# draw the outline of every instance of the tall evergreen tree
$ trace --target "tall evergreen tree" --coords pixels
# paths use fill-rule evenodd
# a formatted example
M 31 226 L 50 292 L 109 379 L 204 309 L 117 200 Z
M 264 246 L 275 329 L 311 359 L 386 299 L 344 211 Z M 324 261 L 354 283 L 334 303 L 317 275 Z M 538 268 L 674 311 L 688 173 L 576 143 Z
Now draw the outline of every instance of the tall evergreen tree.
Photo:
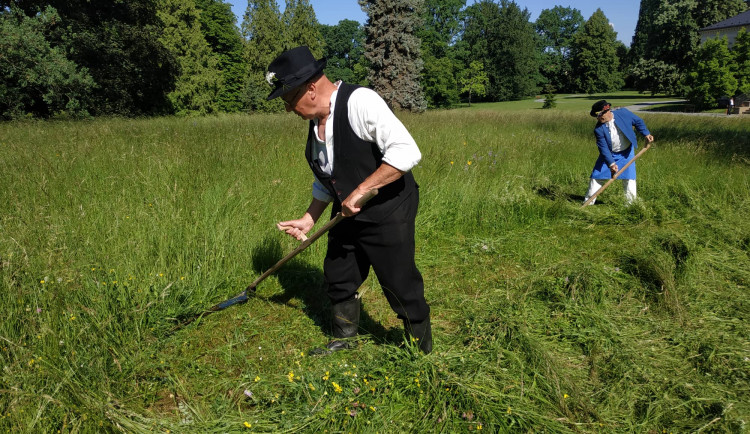
M 219 110 L 225 112 L 239 112 L 242 108 L 242 99 L 245 86 L 247 68 L 244 57 L 244 41 L 236 23 L 236 18 L 229 4 L 221 0 L 196 0 L 196 5 L 200 10 L 200 23 L 205 38 L 211 49 L 217 57 L 219 70 L 221 71 L 222 85 L 217 96 Z
M 283 109 L 283 104 L 278 98 L 271 101 L 265 101 L 271 89 L 265 79 L 267 68 L 271 61 L 283 51 L 285 46 L 284 27 L 278 5 L 275 0 L 250 0 L 242 24 L 242 34 L 246 41 L 246 48 L 245 57 L 247 66 L 246 85 L 244 101 L 246 109 L 254 111 L 279 111 Z
M 368 16 L 365 28 L 366 38 L 364 55 L 371 68 L 368 78 L 372 86 L 384 99 L 391 108 L 421 112 L 427 107 L 419 80 L 423 67 L 420 48 L 421 42 L 415 33 L 421 24 L 420 13 L 424 0 L 359 0 L 359 3 Z
M 618 90 L 623 86 L 622 74 L 619 70 L 619 61 L 617 53 L 617 44 L 616 33 L 611 27 L 607 18 L 601 9 L 597 9 L 586 22 L 580 32 L 575 34 L 572 48 L 573 70 L 573 83 L 578 91 L 590 94 Z
M 286 6 L 282 18 L 286 29 L 285 34 L 285 49 L 289 49 L 301 46 L 307 46 L 316 58 L 321 58 L 323 54 L 324 41 L 319 29 L 319 25 L 314 11 L 308 0 L 286 0 Z
M 107 114 L 136 115 L 165 113 L 169 111 L 170 105 L 167 94 L 172 91 L 179 68 L 174 57 L 163 45 L 159 38 L 163 29 L 162 24 L 157 15 L 157 0 L 137 0 L 106 2 L 83 0 L 17 0 L 10 2 L 22 8 L 27 16 L 33 16 L 48 5 L 55 8 L 63 25 L 57 26 L 50 36 L 50 45 L 60 47 L 65 51 L 68 59 L 87 69 L 96 84 L 92 90 L 92 114 Z
M 218 111 L 217 95 L 221 86 L 221 76 L 217 67 L 218 61 L 210 49 L 203 35 L 198 17 L 199 13 L 192 0 L 161 0 L 158 14 L 164 24 L 164 30 L 160 38 L 162 44 L 170 50 L 179 63 L 180 67 L 180 74 L 177 78 L 174 90 L 168 94 L 174 113 L 180 115 L 198 114 L 202 115 Z
M 558 91 L 569 91 L 572 68 L 570 54 L 573 36 L 584 23 L 583 17 L 578 9 L 568 7 L 556 6 L 554 8 L 542 10 L 535 23 L 535 29 L 539 37 L 541 52 L 541 73 L 545 80 L 550 86 Z

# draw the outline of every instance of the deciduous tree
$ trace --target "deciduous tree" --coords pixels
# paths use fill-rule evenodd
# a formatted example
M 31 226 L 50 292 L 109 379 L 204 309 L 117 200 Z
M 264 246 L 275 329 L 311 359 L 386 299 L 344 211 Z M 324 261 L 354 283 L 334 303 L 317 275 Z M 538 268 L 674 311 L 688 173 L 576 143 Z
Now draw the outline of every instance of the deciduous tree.
M 731 51 L 733 62 L 733 72 L 737 82 L 737 91 L 733 94 L 746 94 L 750 93 L 750 33 L 743 29 L 738 33 Z
M 365 36 L 363 26 L 356 21 L 345 19 L 334 25 L 320 25 L 320 31 L 325 42 L 324 55 L 328 59 L 325 72 L 328 77 L 333 80 L 342 80 L 349 83 L 366 84 L 366 73 L 363 75 L 355 71 L 363 60 L 363 51 Z
M 460 29 L 461 10 L 465 6 L 466 0 L 426 0 L 422 15 L 423 24 L 417 33 L 421 40 L 422 55 L 425 65 L 422 76 L 422 83 L 426 100 L 429 107 L 449 107 L 457 103 L 459 92 L 456 73 L 462 66 L 456 58 L 456 54 L 453 46 Z
M 479 61 L 472 61 L 469 68 L 462 72 L 461 83 L 462 86 L 461 92 L 468 94 L 468 101 L 470 107 L 472 96 L 484 96 L 486 93 L 486 86 L 488 85 L 489 81 L 488 77 L 484 70 L 484 64 Z
M 687 83 L 689 90 L 687 95 L 689 100 L 699 109 L 705 109 L 715 106 L 717 99 L 726 95 L 733 95 L 737 87 L 737 81 L 732 72 L 732 58 L 728 46 L 727 37 L 722 38 L 709 39 L 695 50 L 695 63 L 688 75 Z
M 496 24 L 495 37 L 489 47 L 488 53 L 489 61 L 493 63 L 499 73 L 495 84 L 497 97 L 501 100 L 516 100 L 536 94 L 538 90 L 537 84 L 540 80 L 539 71 L 539 59 L 533 25 L 529 22 L 530 14 L 526 8 L 522 10 L 515 1 L 501 0 L 499 19 Z
M 89 89 L 95 84 L 85 68 L 81 68 L 66 57 L 63 49 L 51 46 L 46 36 L 53 27 L 60 24 L 59 14 L 51 7 L 47 7 L 33 17 L 28 17 L 16 8 L 0 11 L 0 119 L 14 119 L 28 114 L 44 117 L 65 114 L 75 117 L 88 116 L 90 107 Z
M 157 0 L 137 0 L 106 2 L 83 0 L 26 0 L 14 2 L 22 8 L 27 16 L 33 16 L 48 5 L 54 7 L 60 17 L 61 25 L 56 27 L 49 36 L 50 46 L 62 48 L 68 59 L 87 69 L 96 84 L 92 88 L 93 103 L 90 110 L 92 114 L 138 115 L 168 113 L 171 106 L 167 96 L 173 89 L 179 69 L 176 59 L 163 45 L 160 40 L 163 29 L 162 23 L 157 16 Z
M 744 11 L 746 7 L 741 0 L 641 0 L 639 16 L 629 56 L 635 87 L 642 91 L 677 93 L 684 92 L 684 83 L 686 72 L 693 64 L 694 57 L 693 53 L 700 41 L 699 29 L 716 23 Z M 668 71 L 668 75 L 661 75 L 660 71 Z
M 500 6 L 492 0 L 481 0 L 465 8 L 464 14 L 463 27 L 461 40 L 456 44 L 462 55 L 466 68 L 468 68 L 472 61 L 481 61 L 488 78 L 486 89 L 486 94 L 490 100 L 497 99 L 497 85 L 499 72 L 489 55 L 490 46 L 496 37 L 496 24 L 500 18 Z
M 573 36 L 584 23 L 583 17 L 578 9 L 568 7 L 556 6 L 554 8 L 542 10 L 535 23 L 535 27 L 541 47 L 541 64 L 540 71 L 546 82 L 554 88 L 564 92 L 570 90 L 570 82 L 572 69 L 570 55 Z

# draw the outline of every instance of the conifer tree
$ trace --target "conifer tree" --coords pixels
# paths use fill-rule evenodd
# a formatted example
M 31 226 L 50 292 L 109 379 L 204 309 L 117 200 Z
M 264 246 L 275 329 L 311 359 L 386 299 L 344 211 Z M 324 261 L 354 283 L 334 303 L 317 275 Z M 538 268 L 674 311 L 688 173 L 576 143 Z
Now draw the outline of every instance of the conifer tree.
M 286 0 L 286 5 L 282 19 L 286 28 L 285 35 L 285 49 L 289 49 L 301 46 L 307 46 L 310 50 L 316 59 L 323 57 L 323 49 L 324 41 L 321 33 L 319 29 L 320 25 L 317 19 L 314 11 L 308 0 Z
M 421 112 L 427 107 L 420 82 L 420 77 L 423 67 L 423 62 L 421 58 L 420 40 L 415 34 L 421 23 L 420 14 L 424 0 L 359 0 L 359 3 L 368 16 L 365 28 L 366 38 L 364 55 L 371 68 L 368 79 L 372 86 L 384 99 L 391 108 Z
M 617 44 L 616 33 L 611 27 L 607 18 L 601 9 L 597 9 L 586 22 L 581 30 L 574 37 L 572 48 L 573 77 L 572 82 L 578 91 L 591 94 L 601 92 L 606 92 L 620 89 L 623 84 L 622 76 L 619 70 L 619 61 L 617 53 Z
M 196 0 L 196 5 L 200 10 L 200 23 L 205 38 L 211 49 L 218 59 L 218 67 L 221 73 L 222 85 L 217 96 L 219 110 L 225 112 L 239 112 L 242 108 L 242 98 L 245 85 L 247 68 L 244 57 L 244 41 L 236 23 L 237 19 L 231 9 L 231 5 L 221 0 Z
M 180 73 L 177 77 L 174 90 L 167 95 L 172 105 L 173 112 L 178 115 L 196 114 L 201 115 L 212 113 L 218 111 L 217 95 L 221 85 L 221 76 L 217 67 L 218 61 L 210 49 L 203 35 L 198 17 L 199 13 L 192 0 L 160 0 L 159 8 L 157 14 L 165 26 L 159 40 L 173 55 L 177 60 L 180 67 Z
M 271 89 L 265 78 L 267 67 L 274 58 L 284 51 L 284 27 L 278 5 L 275 0 L 250 0 L 242 24 L 242 33 L 246 43 L 245 57 L 247 66 L 246 84 L 244 100 L 246 109 L 253 111 L 279 111 L 283 109 L 283 103 L 278 98 L 271 101 L 265 101 Z

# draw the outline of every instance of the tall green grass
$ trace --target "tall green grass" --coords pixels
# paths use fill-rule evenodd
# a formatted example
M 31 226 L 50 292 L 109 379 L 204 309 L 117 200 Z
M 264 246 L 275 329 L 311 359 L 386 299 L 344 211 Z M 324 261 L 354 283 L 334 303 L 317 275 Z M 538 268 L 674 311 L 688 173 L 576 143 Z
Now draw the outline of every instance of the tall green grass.
M 0 323 L 0 430 L 18 432 L 251 432 L 456 432 L 460 431 L 605 432 L 743 432 L 750 421 L 750 303 L 748 296 L 750 228 L 749 123 L 736 119 L 645 115 L 656 142 L 638 163 L 640 203 L 627 207 L 617 182 L 591 208 L 579 208 L 597 152 L 586 111 L 540 110 L 521 105 L 512 111 L 488 106 L 401 116 L 420 145 L 424 158 L 415 171 L 422 199 L 417 224 L 417 256 L 433 313 L 435 351 L 426 357 L 403 345 L 402 330 L 372 276 L 363 286 L 362 339 L 357 350 L 310 358 L 308 350 L 326 343 L 330 326 L 321 268 L 326 243 L 321 239 L 262 284 L 248 302 L 179 328 L 180 321 L 236 293 L 297 244 L 274 229 L 274 222 L 299 216 L 309 203 L 311 176 L 303 158 L 306 124 L 292 115 L 227 116 L 195 119 L 102 119 L 84 122 L 9 123 L 0 125 L 0 266 L 2 319 Z

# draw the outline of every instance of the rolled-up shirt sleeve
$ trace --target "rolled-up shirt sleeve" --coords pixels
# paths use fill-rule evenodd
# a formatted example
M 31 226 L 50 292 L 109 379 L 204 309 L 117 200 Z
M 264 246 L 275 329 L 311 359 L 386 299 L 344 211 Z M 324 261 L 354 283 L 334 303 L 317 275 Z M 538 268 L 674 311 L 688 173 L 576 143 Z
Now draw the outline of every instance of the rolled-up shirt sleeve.
M 320 200 L 320 201 L 329 203 L 329 202 L 333 201 L 333 196 L 331 196 L 329 192 L 316 177 L 312 185 L 312 196 L 316 199 Z
M 403 172 L 408 172 L 421 161 L 421 153 L 414 139 L 403 124 L 388 107 L 384 100 L 373 90 L 366 88 L 357 88 L 350 97 L 348 109 L 348 117 L 354 133 L 363 140 L 376 143 L 383 155 L 383 162 L 388 164 Z

